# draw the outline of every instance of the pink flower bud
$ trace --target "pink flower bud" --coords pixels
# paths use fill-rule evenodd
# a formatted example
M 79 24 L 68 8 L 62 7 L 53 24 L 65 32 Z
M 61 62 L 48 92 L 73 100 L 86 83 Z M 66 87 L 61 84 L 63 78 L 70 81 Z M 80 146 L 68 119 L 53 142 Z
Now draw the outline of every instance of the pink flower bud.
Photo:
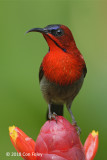
M 85 158 L 85 156 L 83 147 L 81 143 L 78 135 L 76 130 L 74 126 L 73 126 L 64 118 L 60 116 L 59 116 L 55 118 L 57 119 L 56 120 L 47 121 L 42 128 L 38 137 L 36 141 L 36 146 L 35 151 L 39 153 L 41 153 L 44 155 L 39 159 L 42 160 L 42 159 L 44 160 L 49 158 L 50 160 L 54 159 L 63 160 L 77 160 L 75 159 L 84 160 Z M 56 121 L 57 120 L 57 123 Z

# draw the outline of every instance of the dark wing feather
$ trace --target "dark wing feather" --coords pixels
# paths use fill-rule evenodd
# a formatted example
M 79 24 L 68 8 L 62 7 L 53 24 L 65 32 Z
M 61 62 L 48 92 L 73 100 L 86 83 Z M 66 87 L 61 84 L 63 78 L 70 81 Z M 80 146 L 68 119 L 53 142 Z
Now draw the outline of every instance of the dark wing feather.
M 39 82 L 40 82 L 44 74 L 42 63 L 39 70 Z
M 83 69 L 83 72 L 85 78 L 87 71 L 87 69 L 86 64 Z

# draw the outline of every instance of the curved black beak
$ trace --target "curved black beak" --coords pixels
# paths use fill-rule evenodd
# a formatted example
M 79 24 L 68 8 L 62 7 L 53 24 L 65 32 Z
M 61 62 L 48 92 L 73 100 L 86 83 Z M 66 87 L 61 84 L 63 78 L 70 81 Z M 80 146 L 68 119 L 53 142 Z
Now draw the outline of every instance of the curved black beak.
M 36 32 L 45 33 L 46 35 L 47 31 L 47 30 L 43 28 L 33 28 L 29 30 L 25 33 L 34 32 Z

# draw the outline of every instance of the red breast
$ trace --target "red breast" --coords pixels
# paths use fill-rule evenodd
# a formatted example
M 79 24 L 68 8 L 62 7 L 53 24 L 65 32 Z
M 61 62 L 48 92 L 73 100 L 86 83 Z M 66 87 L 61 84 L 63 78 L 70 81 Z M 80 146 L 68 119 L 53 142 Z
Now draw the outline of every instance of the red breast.
M 52 82 L 57 83 L 61 85 L 66 85 L 71 84 L 79 79 L 82 75 L 84 66 L 85 66 L 85 63 L 83 58 L 76 46 L 74 42 L 74 46 L 71 45 L 71 51 L 70 49 L 66 52 L 64 52 L 61 48 L 56 45 L 55 44 L 48 36 L 44 35 L 44 36 L 47 41 L 50 48 L 50 50 L 46 55 L 44 58 L 42 63 L 44 74 L 47 79 Z

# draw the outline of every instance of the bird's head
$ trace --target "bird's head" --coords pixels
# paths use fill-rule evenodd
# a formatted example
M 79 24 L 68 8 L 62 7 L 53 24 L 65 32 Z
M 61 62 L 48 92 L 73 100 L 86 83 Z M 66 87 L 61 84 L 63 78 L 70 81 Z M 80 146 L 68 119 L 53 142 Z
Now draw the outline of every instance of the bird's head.
M 72 34 L 68 27 L 67 27 L 63 25 L 57 24 L 53 24 L 55 25 L 49 25 L 44 28 L 34 28 L 27 31 L 27 33 L 32 32 L 38 32 L 42 33 L 48 44 L 50 48 L 51 49 L 55 49 L 53 48 L 58 47 L 60 48 L 64 51 L 68 50 L 70 48 L 75 46 L 75 42 Z

